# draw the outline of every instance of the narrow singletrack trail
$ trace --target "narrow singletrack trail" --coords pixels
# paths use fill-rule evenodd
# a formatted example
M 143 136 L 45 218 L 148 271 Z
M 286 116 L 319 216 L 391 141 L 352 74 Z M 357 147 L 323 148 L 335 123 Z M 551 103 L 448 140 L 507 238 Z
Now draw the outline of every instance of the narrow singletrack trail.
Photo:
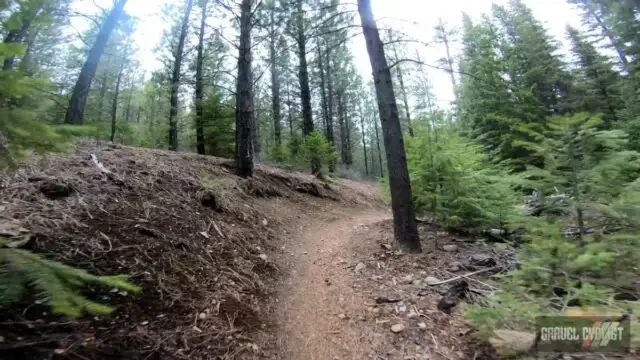
M 371 299 L 364 299 L 361 293 L 353 287 L 352 279 L 355 263 L 355 250 L 357 243 L 364 239 L 357 239 L 354 235 L 360 227 L 390 218 L 390 212 L 374 209 L 334 212 L 326 216 L 322 216 L 309 223 L 296 224 L 298 229 L 291 237 L 288 246 L 291 251 L 289 262 L 290 280 L 283 286 L 279 300 L 279 345 L 283 359 L 299 360 L 360 359 L 366 358 L 367 351 L 370 347 L 358 326 L 359 321 L 367 308 L 366 304 Z

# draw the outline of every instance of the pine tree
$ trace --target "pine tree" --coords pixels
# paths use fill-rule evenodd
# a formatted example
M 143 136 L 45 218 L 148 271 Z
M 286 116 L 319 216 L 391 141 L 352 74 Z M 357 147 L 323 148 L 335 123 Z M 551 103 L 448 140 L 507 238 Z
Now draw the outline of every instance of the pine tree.
M 617 118 L 616 111 L 622 107 L 619 91 L 620 81 L 618 74 L 613 70 L 612 66 L 604 56 L 600 55 L 595 46 L 591 43 L 581 34 L 575 28 L 567 27 L 567 32 L 572 44 L 572 52 L 577 59 L 578 69 L 580 76 L 580 82 L 576 87 L 582 87 L 584 90 L 580 97 L 581 103 L 577 106 L 584 111 L 603 114 L 604 125 L 607 126 L 616 121 Z
M 123 12 L 126 0 L 118 0 L 102 25 L 95 42 L 90 51 L 78 78 L 69 102 L 64 123 L 71 124 L 83 124 L 84 114 L 88 93 L 99 62 L 101 58 L 110 36 Z
M 236 90 L 236 141 L 235 150 L 236 174 L 243 177 L 251 176 L 253 172 L 253 154 L 251 129 L 254 118 L 254 103 L 252 67 L 251 33 L 252 23 L 252 14 L 253 0 L 243 0 L 241 6 L 240 27 L 240 40 L 238 60 L 238 72 Z
M 412 201 L 412 193 L 407 166 L 404 144 L 390 72 L 376 23 L 374 19 L 370 0 L 358 0 L 358 9 L 362 23 L 365 38 L 376 86 L 376 91 L 385 147 L 387 152 L 389 181 L 394 219 L 394 235 L 397 242 L 404 251 L 413 252 L 420 252 L 421 248 Z

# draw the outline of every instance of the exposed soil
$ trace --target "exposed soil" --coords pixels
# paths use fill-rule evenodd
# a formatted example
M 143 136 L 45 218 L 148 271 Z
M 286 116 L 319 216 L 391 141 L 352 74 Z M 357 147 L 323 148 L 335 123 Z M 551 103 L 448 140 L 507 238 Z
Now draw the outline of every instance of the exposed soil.
M 311 359 L 494 359 L 491 350 L 470 340 L 470 328 L 455 305 L 460 301 L 474 302 L 491 290 L 490 273 L 473 276 L 445 311 L 438 309 L 442 296 L 458 281 L 432 287 L 424 282 L 429 275 L 445 280 L 478 268 L 468 262 L 469 257 L 480 252 L 492 259 L 484 266 L 507 265 L 513 249 L 479 243 L 426 224 L 420 225 L 424 254 L 400 255 L 393 250 L 391 214 L 381 200 L 377 185 L 345 180 L 318 181 L 314 176 L 258 165 L 253 178 L 242 179 L 232 175 L 232 164 L 227 160 L 182 153 L 86 143 L 77 146 L 74 153 L 29 161 L 13 174 L 0 174 L 0 233 L 18 239 L 31 238 L 25 247 L 53 259 L 101 274 L 127 274 L 144 289 L 139 295 L 92 286 L 85 295 L 111 305 L 116 309 L 110 316 L 86 316 L 76 320 L 50 315 L 47 308 L 28 297 L 11 308 L 0 308 L 0 359 Z M 103 169 L 92 160 L 91 153 L 104 164 Z M 456 249 L 445 251 L 443 245 L 455 245 Z
M 468 257 L 481 251 L 502 264 L 510 257 L 511 250 L 467 243 L 468 239 L 456 237 L 434 226 L 426 225 L 419 227 L 426 253 L 415 255 L 401 255 L 393 251 L 391 214 L 386 211 L 368 210 L 346 213 L 333 212 L 311 223 L 302 223 L 286 245 L 291 250 L 288 258 L 282 261 L 291 269 L 289 279 L 282 288 L 278 307 L 279 351 L 273 358 L 282 359 L 490 359 L 497 358 L 490 348 L 474 342 L 470 335 L 470 326 L 462 319 L 461 312 L 454 309 L 450 315 L 440 311 L 437 304 L 452 282 L 431 288 L 422 281 L 429 275 L 439 276 L 444 280 L 457 276 L 452 272 L 463 272 L 474 266 L 468 264 Z M 490 290 L 490 285 L 474 283 L 464 298 L 470 303 L 483 292 Z M 451 252 L 435 249 L 436 238 L 440 244 L 455 244 L 459 248 Z M 401 324 L 405 327 L 398 333 L 391 332 L 391 326 Z M 480 275 L 475 279 L 483 279 L 489 277 Z M 390 302 L 378 302 L 385 298 Z
M 0 358 L 7 359 L 218 359 L 271 357 L 269 347 L 256 345 L 262 334 L 274 334 L 276 323 L 271 321 L 280 280 L 284 273 L 275 260 L 281 252 L 282 236 L 290 232 L 292 216 L 311 223 L 315 214 L 334 208 L 360 208 L 379 205 L 375 188 L 343 180 L 325 184 L 308 175 L 259 166 L 251 179 L 241 179 L 232 174 L 232 165 L 228 160 L 183 153 L 124 147 L 107 144 L 84 143 L 77 146 L 74 153 L 32 160 L 25 163 L 13 174 L 0 174 L 0 228 L 5 236 L 30 236 L 30 240 L 24 247 L 56 260 L 79 267 L 100 275 L 130 274 L 132 282 L 144 287 L 140 295 L 96 287 L 88 288 L 85 295 L 114 306 L 115 312 L 108 316 L 87 316 L 73 321 L 49 314 L 47 308 L 28 296 L 10 308 L 0 308 Z M 105 166 L 101 169 L 91 158 L 92 153 Z

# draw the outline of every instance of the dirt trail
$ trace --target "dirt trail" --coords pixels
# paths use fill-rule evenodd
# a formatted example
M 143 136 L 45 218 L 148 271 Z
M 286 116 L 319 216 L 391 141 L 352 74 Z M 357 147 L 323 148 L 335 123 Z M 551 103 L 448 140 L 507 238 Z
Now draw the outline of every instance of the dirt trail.
M 356 240 L 353 235 L 360 227 L 390 218 L 390 213 L 385 211 L 371 209 L 341 214 L 333 212 L 327 218 L 319 219 L 309 224 L 299 224 L 297 234 L 291 237 L 290 279 L 281 292 L 279 346 L 282 350 L 282 358 L 296 360 L 333 359 L 361 359 L 366 357 L 367 344 L 363 343 L 363 336 L 357 327 L 357 323 L 366 310 L 366 300 L 353 286 L 352 276 L 353 272 Z

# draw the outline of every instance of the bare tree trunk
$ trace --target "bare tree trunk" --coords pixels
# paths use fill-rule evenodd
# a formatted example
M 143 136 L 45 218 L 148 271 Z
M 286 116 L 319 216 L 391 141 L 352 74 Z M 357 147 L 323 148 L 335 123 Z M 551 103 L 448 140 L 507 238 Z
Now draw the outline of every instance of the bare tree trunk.
M 133 93 L 134 81 L 132 78 L 129 85 L 129 95 L 127 99 L 127 104 L 125 114 L 125 120 L 128 124 L 129 123 L 131 119 L 131 111 L 132 107 Z
M 602 32 L 609 40 L 616 51 L 619 58 L 624 71 L 626 72 L 630 72 L 628 60 L 622 49 L 619 44 L 616 40 L 611 30 L 604 21 L 592 7 L 593 6 L 588 6 L 588 10 L 590 14 L 596 21 L 601 28 Z
M 88 93 L 99 62 L 106 46 L 109 38 L 119 19 L 122 13 L 127 0 L 118 0 L 103 24 L 83 66 L 80 73 L 70 99 L 65 118 L 65 123 L 70 124 L 82 124 L 84 119 L 84 114 Z
M 327 126 L 326 131 L 327 135 L 327 139 L 331 145 L 332 149 L 335 149 L 335 143 L 333 115 L 333 106 L 334 108 L 333 99 L 334 99 L 333 92 L 333 79 L 331 65 L 331 56 L 329 47 L 327 45 L 326 56 L 326 63 L 327 93 Z M 329 164 L 329 172 L 334 174 L 335 170 L 335 162 L 331 161 Z M 322 57 L 322 54 L 318 55 Z
M 317 44 L 318 54 L 318 64 L 320 79 L 320 84 L 321 104 L 323 120 L 325 132 L 325 137 L 328 132 L 328 123 L 329 123 L 328 119 L 327 98 L 325 84 L 325 70 L 323 64 L 323 56 L 322 49 L 320 45 L 320 39 L 317 40 L 318 46 Z
M 351 121 L 346 111 L 346 106 L 343 105 L 343 110 L 344 112 L 343 117 L 345 126 L 346 156 L 346 160 L 347 158 L 346 164 L 350 166 L 353 164 L 353 156 L 351 138 Z
M 199 37 L 197 49 L 195 84 L 195 100 L 196 122 L 196 145 L 198 154 L 205 154 L 203 106 L 203 90 L 204 86 L 203 77 L 204 47 L 204 41 L 207 12 L 207 6 L 208 0 L 201 0 L 201 6 L 202 14 L 199 32 Z
M 107 84 L 109 72 L 109 67 L 110 61 L 109 63 L 110 58 L 108 58 L 103 72 L 101 82 L 99 94 L 99 105 L 97 115 L 97 120 L 100 121 L 102 120 L 102 114 L 104 110 L 105 106 L 105 100 Z
M 407 120 L 407 126 L 409 131 L 409 135 L 412 137 L 414 136 L 414 132 L 412 127 L 411 118 L 408 100 L 407 92 L 404 84 L 403 75 L 401 68 L 401 67 L 398 66 L 398 75 L 400 87 L 402 93 L 403 103 L 405 111 L 405 115 Z
M 346 132 L 347 132 L 345 121 L 344 112 L 345 114 L 342 92 L 342 90 L 338 90 L 337 97 L 336 96 L 337 101 L 338 123 L 340 130 L 340 150 L 341 160 L 343 164 L 348 165 L 348 153 Z
M 444 44 L 445 48 L 446 56 L 445 60 L 447 64 L 447 71 L 449 74 L 455 99 L 456 111 L 458 110 L 459 104 L 458 94 L 456 90 L 457 88 L 457 83 L 455 77 L 453 68 L 454 64 L 453 57 L 451 56 L 449 40 L 449 35 L 442 19 L 439 19 L 439 23 L 436 27 L 436 37 Z
M 117 113 L 118 101 L 121 83 L 122 77 L 124 71 L 126 59 L 122 59 L 122 63 L 121 63 L 116 82 L 116 86 L 112 103 L 111 116 L 111 132 L 110 141 L 114 143 L 115 137 L 117 124 L 116 119 L 117 121 Z
M 281 121 L 280 104 L 280 80 L 277 61 L 276 45 L 275 16 L 275 3 L 272 3 L 270 11 L 270 25 L 271 29 L 269 54 L 270 58 L 271 74 L 272 110 L 274 134 L 275 142 L 277 147 L 280 147 L 282 143 L 281 134 L 281 126 L 280 119 Z
M 399 64 L 396 66 L 397 70 L 397 75 L 400 87 L 407 124 L 408 131 L 410 136 L 413 138 L 414 134 L 411 122 L 410 109 L 409 110 L 408 98 L 404 82 L 404 79 L 401 65 Z M 392 46 L 393 53 L 395 62 L 400 60 L 395 46 Z M 389 29 L 390 40 L 393 40 L 392 34 Z
M 294 131 L 293 120 L 292 105 L 291 94 L 288 82 L 287 85 L 287 99 L 288 115 L 288 119 L 290 131 L 290 136 L 293 137 Z
M 384 171 L 383 164 L 382 155 L 380 147 L 379 133 L 377 124 L 378 122 L 375 118 L 374 120 L 374 127 L 375 131 L 376 143 L 378 158 L 380 173 L 380 177 L 384 179 Z
M 365 173 L 368 177 L 369 173 L 368 160 L 367 154 L 367 150 L 365 134 L 364 117 L 361 113 L 360 119 L 361 117 L 361 123 L 362 141 L 364 156 Z
M 254 161 L 259 161 L 260 157 L 261 149 L 260 126 L 260 115 L 259 106 L 257 109 L 254 105 L 254 113 L 252 117 L 251 127 L 252 153 Z M 253 90 L 253 97 L 255 103 L 255 99 L 260 99 L 260 88 L 258 88 L 258 91 Z
M 10 30 L 4 40 L 4 44 L 13 43 L 19 43 L 23 42 L 27 35 L 33 21 L 38 15 L 42 9 L 42 4 L 40 3 L 25 16 L 21 19 L 22 23 L 20 29 Z M 15 61 L 16 56 L 12 55 L 4 59 L 3 68 L 4 71 L 8 71 L 12 69 Z
M 308 67 L 306 55 L 306 45 L 307 39 L 304 27 L 304 13 L 302 7 L 302 0 L 298 0 L 297 4 L 298 8 L 297 17 L 297 38 L 299 65 L 299 79 L 301 90 L 301 100 L 303 120 L 303 134 L 305 137 L 314 131 L 314 127 L 312 115 L 311 96 L 309 81 Z M 311 168 L 312 174 L 316 175 L 320 173 L 320 165 L 315 157 L 311 162 Z
M 188 30 L 189 18 L 193 3 L 193 0 L 187 0 L 187 5 L 184 16 L 182 21 L 181 28 L 176 51 L 174 55 L 175 56 L 171 81 L 170 107 L 169 122 L 169 138 L 168 136 L 170 150 L 178 151 L 178 128 L 177 124 L 178 104 L 178 94 L 180 83 L 181 68 L 186 35 Z
M 236 175 L 243 177 L 247 177 L 253 175 L 253 157 L 251 128 L 254 114 L 253 93 L 251 37 L 251 9 L 253 5 L 253 0 L 243 0 L 241 6 L 240 31 L 240 38 L 238 62 L 238 70 L 236 96 L 236 144 L 235 149 Z
M 41 29 L 42 28 L 38 26 L 28 38 L 27 40 L 25 54 L 23 58 L 20 66 L 22 70 L 26 76 L 32 76 L 36 71 L 35 67 L 31 65 L 34 43 L 35 43 Z
M 358 9 L 360 16 L 374 78 L 385 147 L 387 154 L 387 162 L 392 203 L 392 209 L 394 221 L 394 236 L 401 249 L 407 252 L 421 252 L 421 246 L 413 206 L 413 199 L 407 164 L 403 138 L 390 72 L 371 7 L 370 0 L 358 0 Z

